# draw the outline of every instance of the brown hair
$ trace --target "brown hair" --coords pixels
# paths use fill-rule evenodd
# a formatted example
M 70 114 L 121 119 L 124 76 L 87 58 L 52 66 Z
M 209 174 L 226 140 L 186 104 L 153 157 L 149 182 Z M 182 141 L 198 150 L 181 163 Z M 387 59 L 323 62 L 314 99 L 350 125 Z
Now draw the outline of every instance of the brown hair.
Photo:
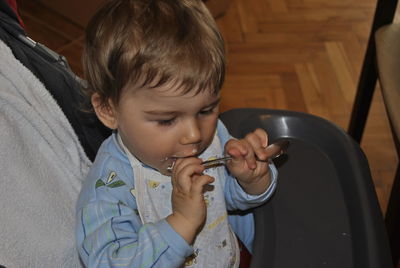
M 201 0 L 113 0 L 106 3 L 95 15 L 88 24 L 86 32 L 86 42 L 83 54 L 83 65 L 88 87 L 84 90 L 87 96 L 98 92 L 103 106 L 110 98 L 116 105 L 125 86 L 132 85 L 136 88 L 148 87 L 153 88 L 173 82 L 179 88 L 183 88 L 185 93 L 195 89 L 197 93 L 203 90 L 212 90 L 215 94 L 222 88 L 225 72 L 225 61 L 224 42 L 214 20 Z

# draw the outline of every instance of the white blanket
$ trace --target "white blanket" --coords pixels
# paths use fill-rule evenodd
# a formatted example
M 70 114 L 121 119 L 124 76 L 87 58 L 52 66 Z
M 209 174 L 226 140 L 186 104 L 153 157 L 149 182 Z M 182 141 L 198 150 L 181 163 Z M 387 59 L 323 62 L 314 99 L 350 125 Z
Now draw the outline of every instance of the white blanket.
M 74 226 L 75 204 L 81 185 L 90 164 L 72 128 L 56 102 L 38 79 L 14 57 L 11 51 L 4 43 L 0 41 L 0 177 L 0 264 L 8 268 L 19 267 L 80 267 L 80 263 L 75 250 Z

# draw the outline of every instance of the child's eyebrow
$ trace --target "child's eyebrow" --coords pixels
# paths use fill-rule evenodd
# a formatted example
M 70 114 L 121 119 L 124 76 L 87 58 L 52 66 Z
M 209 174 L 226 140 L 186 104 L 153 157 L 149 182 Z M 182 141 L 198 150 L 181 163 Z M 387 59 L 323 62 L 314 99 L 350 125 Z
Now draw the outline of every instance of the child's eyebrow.
M 144 111 L 144 113 L 151 115 L 176 115 L 181 113 L 181 111 L 173 111 L 165 110 L 167 111 L 157 110 L 150 110 L 148 111 Z M 221 100 L 221 98 L 219 98 L 217 99 L 211 103 L 201 108 L 201 110 L 208 108 L 214 107 L 218 105 Z
M 151 115 L 175 115 L 180 113 L 177 111 L 166 111 L 156 110 L 153 110 L 149 111 L 144 111 L 144 113 Z
M 214 101 L 210 104 L 205 106 L 206 107 L 202 107 L 204 108 L 202 109 L 216 106 L 220 103 L 221 99 L 220 97 Z

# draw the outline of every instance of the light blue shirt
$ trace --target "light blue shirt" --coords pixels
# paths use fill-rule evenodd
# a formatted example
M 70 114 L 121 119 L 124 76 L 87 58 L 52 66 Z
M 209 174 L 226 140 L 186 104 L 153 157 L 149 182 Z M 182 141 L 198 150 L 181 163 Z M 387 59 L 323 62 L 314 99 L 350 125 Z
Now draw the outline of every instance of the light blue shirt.
M 193 249 L 169 224 L 165 219 L 149 224 L 142 224 L 137 208 L 135 198 L 131 191 L 134 187 L 134 175 L 128 159 L 126 155 L 118 144 L 116 132 L 103 142 L 89 173 L 83 185 L 77 205 L 77 220 L 76 231 L 78 250 L 84 264 L 89 267 L 112 267 L 116 266 L 137 267 L 177 267 L 183 263 L 185 259 L 193 253 Z M 271 196 L 275 190 L 277 182 L 277 172 L 275 165 L 270 164 L 272 183 L 262 195 L 250 195 L 243 191 L 236 179 L 232 177 L 226 180 L 224 191 L 228 211 L 247 210 L 265 203 Z M 254 221 L 253 214 L 249 212 L 240 215 L 236 214 L 229 215 L 229 222 L 235 233 L 251 252 L 254 235 Z M 217 133 L 223 147 L 231 137 L 220 120 L 217 127 Z M 225 175 L 231 177 L 226 170 Z M 143 168 L 151 168 L 144 165 Z

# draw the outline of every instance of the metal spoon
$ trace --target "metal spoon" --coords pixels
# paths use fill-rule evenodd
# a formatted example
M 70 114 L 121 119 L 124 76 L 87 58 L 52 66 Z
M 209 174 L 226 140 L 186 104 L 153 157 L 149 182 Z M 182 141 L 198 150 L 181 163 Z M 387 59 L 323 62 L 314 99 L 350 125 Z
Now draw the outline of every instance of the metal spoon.
M 256 157 L 256 160 L 262 162 L 267 162 L 280 156 L 285 152 L 289 145 L 289 140 L 284 138 L 279 139 L 265 148 L 265 149 L 270 155 L 266 160 L 262 160 Z M 232 156 L 227 155 L 215 159 L 203 161 L 202 164 L 206 169 L 219 166 L 224 165 L 230 160 L 232 159 Z M 172 172 L 173 167 L 175 162 L 174 161 L 171 166 L 167 167 L 167 171 Z
M 256 158 L 257 161 L 262 162 L 267 162 L 276 158 L 282 155 L 285 151 L 289 145 L 289 140 L 285 139 L 280 139 L 266 147 L 265 149 L 270 155 L 266 160 L 262 160 L 257 157 Z M 222 165 L 225 165 L 227 161 L 232 159 L 232 157 L 228 155 L 222 157 L 210 160 L 204 161 L 203 160 L 202 165 L 204 165 L 206 169 Z

